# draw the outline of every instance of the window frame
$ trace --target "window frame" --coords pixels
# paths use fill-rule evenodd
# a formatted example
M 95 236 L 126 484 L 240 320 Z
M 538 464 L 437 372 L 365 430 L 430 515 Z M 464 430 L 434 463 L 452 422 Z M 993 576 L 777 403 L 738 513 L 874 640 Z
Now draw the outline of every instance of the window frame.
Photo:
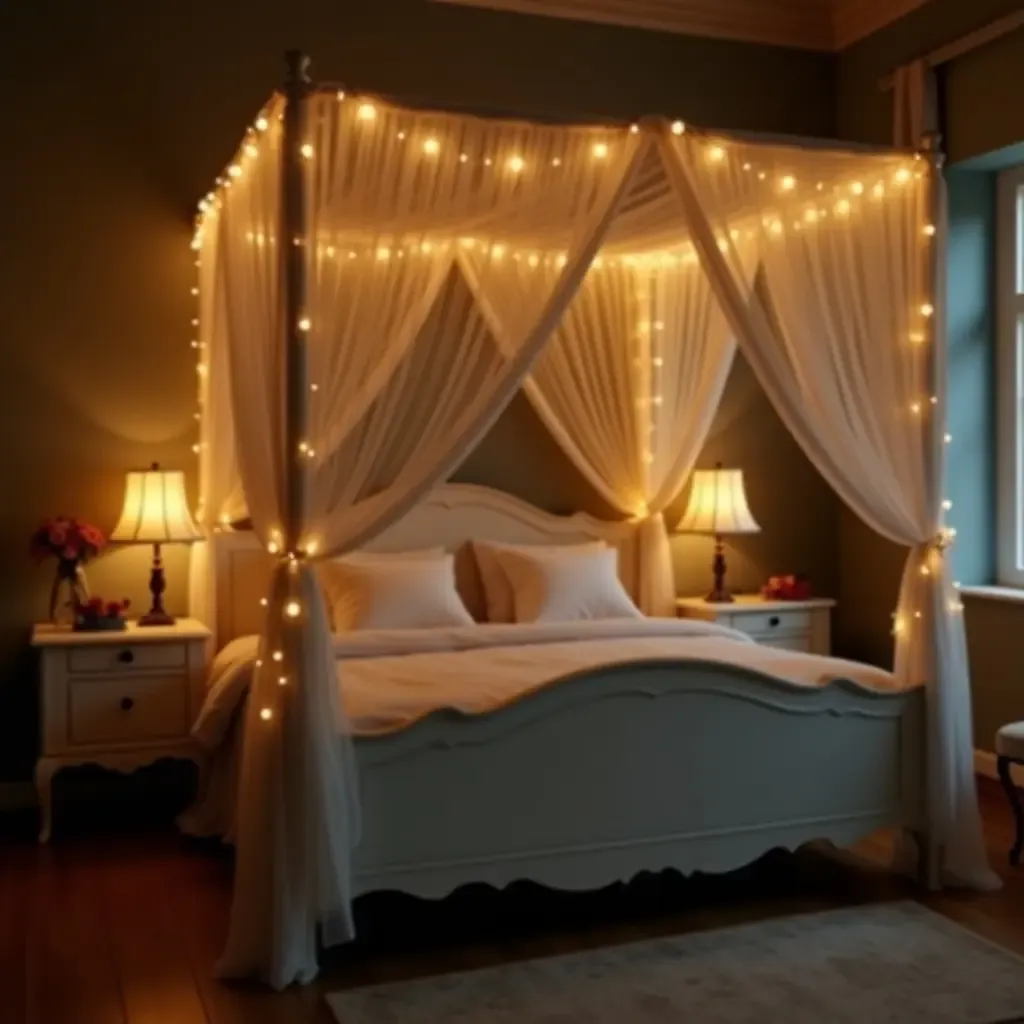
M 997 181 L 996 230 L 996 301 L 997 385 L 997 582 L 1004 586 L 1024 588 L 1024 165 L 999 173 Z

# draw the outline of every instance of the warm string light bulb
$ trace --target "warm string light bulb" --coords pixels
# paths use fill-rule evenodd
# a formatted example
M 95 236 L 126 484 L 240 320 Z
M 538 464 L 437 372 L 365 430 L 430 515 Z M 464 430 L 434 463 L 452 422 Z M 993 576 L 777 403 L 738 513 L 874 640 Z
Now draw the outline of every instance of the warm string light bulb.
M 607 144 L 603 142 L 599 142 L 594 145 L 592 149 L 592 153 L 595 159 L 602 160 L 608 157 L 609 152 L 609 148 Z M 556 163 L 555 166 L 559 166 Z
M 682 121 L 677 120 L 671 124 L 671 130 L 673 134 L 678 136 L 684 134 L 685 130 L 685 123 Z
M 525 161 L 521 156 L 515 155 L 508 159 L 507 164 L 508 169 L 513 173 L 518 174 L 525 168 Z
M 425 154 L 429 156 L 435 156 L 439 154 L 440 150 L 440 144 L 438 140 L 432 137 L 425 140 L 422 147 Z
M 364 122 L 370 122 L 375 120 L 377 116 L 377 111 L 374 105 L 370 103 L 362 103 L 357 109 L 357 119 Z
M 716 145 L 709 148 L 707 155 L 709 161 L 713 163 L 723 162 L 725 155 L 725 150 L 720 146 Z
M 268 721 L 272 719 L 273 715 L 272 709 L 268 707 L 263 707 L 260 712 L 260 718 L 264 721 Z
M 309 143 L 304 143 L 300 148 L 300 153 L 303 158 L 308 160 L 313 158 L 314 154 L 314 147 Z
M 282 650 L 275 650 L 272 654 L 272 660 L 278 663 L 282 662 L 284 656 Z
M 289 600 L 284 607 L 284 613 L 287 618 L 298 618 L 301 613 L 301 604 L 296 600 Z

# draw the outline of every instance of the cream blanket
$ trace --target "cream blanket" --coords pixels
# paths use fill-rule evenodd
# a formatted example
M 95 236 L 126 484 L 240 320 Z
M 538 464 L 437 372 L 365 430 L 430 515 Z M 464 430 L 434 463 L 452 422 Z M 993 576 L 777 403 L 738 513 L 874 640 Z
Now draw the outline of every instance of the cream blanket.
M 453 709 L 471 716 L 494 711 L 573 674 L 612 665 L 657 661 L 712 661 L 737 666 L 800 685 L 819 686 L 842 677 L 870 690 L 891 690 L 896 686 L 891 673 L 860 663 L 762 646 L 735 630 L 694 620 L 649 618 L 536 624 L 489 624 L 425 630 L 374 630 L 335 636 L 338 685 L 354 736 L 374 736 L 401 730 L 439 709 Z M 241 637 L 225 647 L 215 660 L 208 694 L 193 734 L 206 749 L 214 750 L 223 742 L 247 690 L 258 653 L 258 637 Z

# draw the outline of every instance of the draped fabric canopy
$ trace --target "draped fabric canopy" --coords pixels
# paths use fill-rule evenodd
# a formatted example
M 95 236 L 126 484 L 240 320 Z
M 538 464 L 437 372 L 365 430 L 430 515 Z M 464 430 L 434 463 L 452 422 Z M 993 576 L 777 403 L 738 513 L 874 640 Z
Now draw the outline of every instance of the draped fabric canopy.
M 700 452 L 738 341 L 803 448 L 850 506 L 877 530 L 912 548 L 897 619 L 897 669 L 901 683 L 931 687 L 933 740 L 944 761 L 933 775 L 933 809 L 951 873 L 980 885 L 989 882 L 969 777 L 969 713 L 962 627 L 938 546 L 943 421 L 939 321 L 920 312 L 935 303 L 927 268 L 937 240 L 928 213 L 935 180 L 928 162 L 907 154 L 857 155 L 742 142 L 659 122 L 617 127 L 539 125 L 409 110 L 372 98 L 296 89 L 262 111 L 218 190 L 207 198 L 196 236 L 200 270 L 200 519 L 208 531 L 246 510 L 261 541 L 279 561 L 268 596 L 260 663 L 249 702 L 237 819 L 237 864 L 230 934 L 221 970 L 227 976 L 259 975 L 277 987 L 315 975 L 317 928 L 327 942 L 351 939 L 349 859 L 359 835 L 359 803 L 351 745 L 334 681 L 329 625 L 311 563 L 365 544 L 456 467 L 521 385 L 568 456 L 610 503 L 639 521 L 641 607 L 651 614 L 670 614 L 674 592 L 663 510 L 677 496 Z M 212 566 L 199 544 L 193 572 L 193 607 L 213 618 Z

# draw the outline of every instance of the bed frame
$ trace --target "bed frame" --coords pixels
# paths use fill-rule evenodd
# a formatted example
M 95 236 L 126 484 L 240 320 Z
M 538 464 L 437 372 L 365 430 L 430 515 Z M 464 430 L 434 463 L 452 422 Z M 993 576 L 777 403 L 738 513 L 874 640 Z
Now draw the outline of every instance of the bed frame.
M 935 886 L 937 856 L 926 833 L 925 710 L 923 690 L 882 694 L 842 680 L 815 690 L 717 662 L 659 662 L 622 664 L 578 675 L 490 715 L 471 717 L 446 710 L 394 735 L 356 739 L 365 832 L 355 857 L 355 891 L 393 890 L 438 898 L 469 882 L 503 886 L 523 878 L 561 889 L 590 889 L 629 879 L 644 870 L 727 872 L 778 846 L 792 849 L 818 838 L 846 846 L 880 827 L 893 826 L 916 832 L 925 881 Z M 634 535 L 631 524 L 602 522 L 584 515 L 553 516 L 501 492 L 469 485 L 443 485 L 369 546 L 374 551 L 445 545 L 455 551 L 472 537 L 517 542 L 563 543 L 601 538 L 620 547 L 624 582 L 631 587 Z M 219 641 L 256 630 L 266 557 L 248 535 L 226 533 L 217 538 Z

